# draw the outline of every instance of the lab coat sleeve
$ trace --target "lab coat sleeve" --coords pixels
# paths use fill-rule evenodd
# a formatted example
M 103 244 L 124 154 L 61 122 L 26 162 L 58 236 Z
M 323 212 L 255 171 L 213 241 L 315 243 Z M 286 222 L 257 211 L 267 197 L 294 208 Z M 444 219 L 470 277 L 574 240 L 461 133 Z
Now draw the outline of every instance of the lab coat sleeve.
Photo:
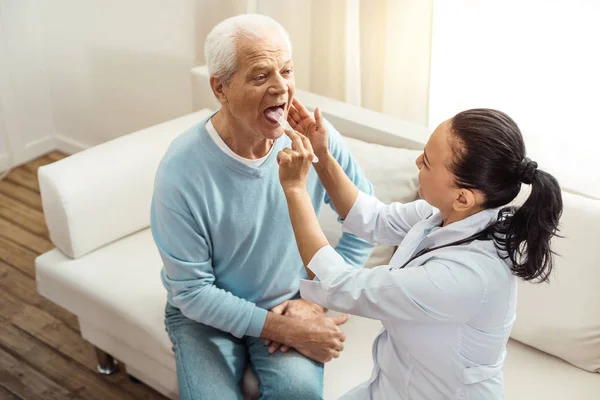
M 443 259 L 431 259 L 421 266 L 402 269 L 394 269 L 389 266 L 381 266 L 370 269 L 355 269 L 345 264 L 343 260 L 329 245 L 319 250 L 309 264 L 308 268 L 314 272 L 320 281 L 300 281 L 301 297 L 333 310 L 379 320 L 401 320 L 425 322 L 440 321 L 461 323 L 467 321 L 479 311 L 485 299 L 486 291 L 484 280 L 477 269 L 459 262 Z
M 354 204 L 343 223 L 343 230 L 356 236 L 370 243 L 394 246 L 400 244 L 413 225 L 431 215 L 434 209 L 429 204 L 422 200 L 404 204 L 402 203 L 394 203 L 386 205 L 374 197 L 359 191 L 357 198 Z

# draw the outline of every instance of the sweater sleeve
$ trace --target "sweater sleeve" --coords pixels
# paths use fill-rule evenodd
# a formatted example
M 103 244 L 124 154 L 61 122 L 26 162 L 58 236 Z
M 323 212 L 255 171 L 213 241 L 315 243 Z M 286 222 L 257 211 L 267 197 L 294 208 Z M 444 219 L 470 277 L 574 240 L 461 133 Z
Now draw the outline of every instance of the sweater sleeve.
M 267 315 L 267 310 L 260 308 L 253 303 L 238 297 L 227 291 L 215 286 L 215 278 L 211 258 L 211 251 L 205 238 L 192 215 L 168 206 L 161 199 L 160 188 L 155 191 L 151 212 L 151 224 L 152 234 L 164 264 L 163 279 L 175 303 L 184 315 L 191 319 L 230 333 L 239 338 L 245 335 L 259 337 L 262 331 Z

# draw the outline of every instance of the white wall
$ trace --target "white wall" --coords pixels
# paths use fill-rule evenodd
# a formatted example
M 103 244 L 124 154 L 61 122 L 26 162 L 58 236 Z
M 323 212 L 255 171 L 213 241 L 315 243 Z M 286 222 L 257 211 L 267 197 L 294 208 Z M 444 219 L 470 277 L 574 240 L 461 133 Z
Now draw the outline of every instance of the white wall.
M 19 0 L 1 0 L 0 5 L 0 171 L 27 161 L 56 148 L 73 152 L 186 113 L 191 110 L 191 100 L 189 70 L 195 64 L 196 50 L 195 26 L 196 0 L 127 0 L 67 0 L 55 1 Z
M 54 137 L 51 104 L 43 54 L 44 49 L 42 16 L 34 1 L 5 0 L 0 2 L 0 170 L 13 165 L 27 161 L 54 148 Z
M 7 94 L 8 72 L 7 66 L 5 61 L 6 57 L 4 53 L 4 36 L 2 35 L 1 14 L 0 15 L 0 174 L 11 166 L 12 162 L 9 145 L 9 141 L 3 109 L 4 98 Z
M 195 60 L 194 0 L 85 0 L 63 0 L 42 3 L 40 11 L 44 16 L 46 58 L 56 133 L 59 145 L 65 149 L 92 146 L 133 131 L 188 113 L 191 109 L 191 97 L 188 73 Z
M 0 177 L 4 171 L 11 167 L 12 163 L 11 157 L 9 153 L 8 142 L 8 135 L 6 131 L 5 124 L 3 117 L 0 109 Z

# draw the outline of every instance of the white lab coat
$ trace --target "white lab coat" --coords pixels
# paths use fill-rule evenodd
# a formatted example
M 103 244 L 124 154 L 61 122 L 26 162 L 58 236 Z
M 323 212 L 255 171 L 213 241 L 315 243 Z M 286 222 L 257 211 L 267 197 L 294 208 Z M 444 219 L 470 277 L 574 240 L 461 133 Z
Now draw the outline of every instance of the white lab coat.
M 511 273 L 508 263 L 499 256 L 492 240 L 480 241 L 435 250 L 415 259 L 403 269 L 397 268 L 422 249 L 434 247 L 466 238 L 483 230 L 497 219 L 498 209 L 482 211 L 463 220 L 441 227 L 442 218 L 439 212 L 424 201 L 402 204 L 385 205 L 371 196 L 361 192 L 343 224 L 344 230 L 374 244 L 400 245 L 389 265 L 366 269 L 356 269 L 346 264 L 330 245 L 320 249 L 308 265 L 319 280 L 301 282 L 300 287 L 303 298 L 334 310 L 380 320 L 384 326 L 373 345 L 374 369 L 371 378 L 345 395 L 341 399 L 408 399 L 412 400 L 429 399 L 503 399 L 503 364 L 506 353 L 506 346 L 516 314 L 516 279 Z

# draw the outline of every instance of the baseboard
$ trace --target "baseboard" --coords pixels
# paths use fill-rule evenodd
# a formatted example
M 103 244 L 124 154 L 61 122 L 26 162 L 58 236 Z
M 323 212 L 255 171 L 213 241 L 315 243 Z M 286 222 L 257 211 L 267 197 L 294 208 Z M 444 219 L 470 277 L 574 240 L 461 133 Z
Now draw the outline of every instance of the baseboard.
M 55 148 L 55 138 L 51 135 L 27 143 L 23 149 L 18 153 L 13 155 L 7 154 L 0 155 L 0 171 L 4 171 L 10 168 L 13 168 L 33 160 L 54 150 Z
M 90 146 L 60 135 L 49 135 L 43 138 L 35 140 L 26 144 L 24 149 L 13 157 L 8 153 L 0 155 L 0 174 L 3 172 L 33 160 L 43 155 L 56 150 L 60 151 L 66 154 L 73 154 L 89 148 Z
M 55 149 L 55 140 L 53 135 L 49 135 L 43 138 L 35 140 L 26 144 L 23 152 L 20 158 L 19 163 L 24 163 L 30 161 Z
M 81 151 L 91 147 L 91 146 L 63 136 L 57 135 L 55 139 L 55 148 L 60 151 L 67 154 L 73 154 Z
M 6 171 L 13 166 L 12 165 L 10 154 L 6 153 L 8 154 L 4 154 L 0 155 L 0 176 Z

